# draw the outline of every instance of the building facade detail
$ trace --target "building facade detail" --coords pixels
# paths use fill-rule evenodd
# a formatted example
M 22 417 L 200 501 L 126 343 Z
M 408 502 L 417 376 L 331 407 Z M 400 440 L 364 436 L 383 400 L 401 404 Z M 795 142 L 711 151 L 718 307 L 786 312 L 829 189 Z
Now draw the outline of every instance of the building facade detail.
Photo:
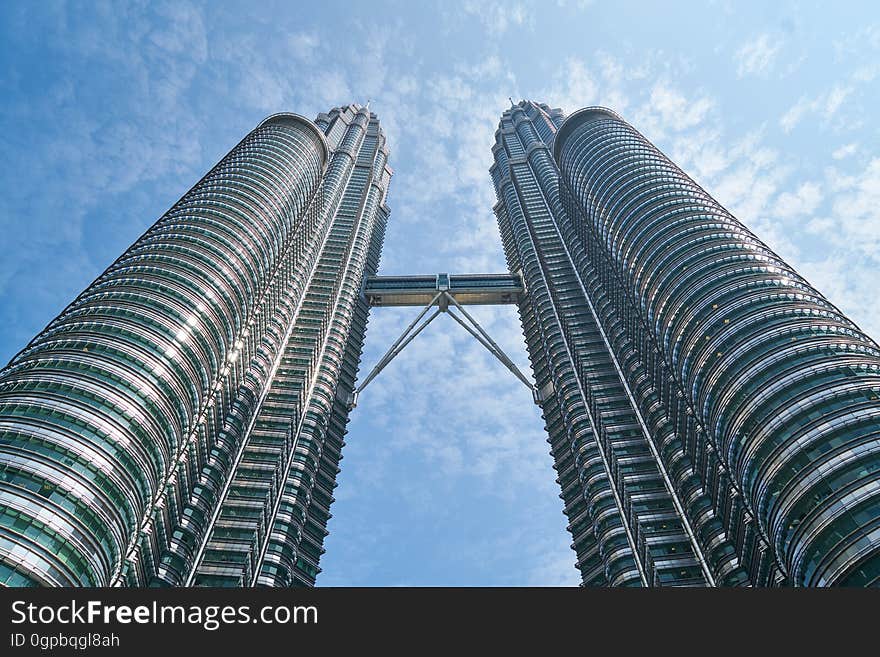
M 543 410 L 584 584 L 593 585 L 718 585 L 867 586 L 880 584 L 880 350 L 864 333 L 630 125 L 606 108 L 586 108 L 566 118 L 544 105 L 524 101 L 505 112 L 496 136 L 492 174 L 499 201 L 495 208 L 510 269 L 521 270 L 529 292 L 520 308 L 537 387 L 545 392 Z
M 202 585 L 312 585 L 318 568 L 351 394 L 369 308 L 359 293 L 365 276 L 376 271 L 388 213 L 385 197 L 391 175 L 383 135 L 375 115 L 356 105 L 321 114 L 315 122 L 290 114 L 273 115 L 261 123 L 0 372 L 0 581 L 13 586 Z

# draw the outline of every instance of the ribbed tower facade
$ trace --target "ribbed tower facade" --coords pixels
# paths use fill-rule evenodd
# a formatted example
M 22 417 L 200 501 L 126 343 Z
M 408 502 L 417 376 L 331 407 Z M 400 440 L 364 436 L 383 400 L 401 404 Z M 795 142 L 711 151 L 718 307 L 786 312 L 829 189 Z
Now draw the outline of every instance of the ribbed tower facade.
M 584 585 L 711 585 L 872 586 L 880 580 L 880 351 L 875 343 L 629 124 L 605 108 L 587 108 L 567 117 L 541 103 L 521 102 L 504 113 L 496 137 L 492 175 L 498 199 L 495 208 L 510 269 L 521 272 L 525 289 L 520 312 L 579 567 Z
M 370 110 L 354 105 L 319 115 L 315 123 L 293 114 L 272 115 L 251 132 L 0 372 L 0 583 L 14 586 L 201 585 L 312 585 L 317 572 L 348 414 L 347 401 L 353 388 L 366 324 L 367 305 L 360 293 L 364 277 L 376 271 L 388 214 L 385 198 L 391 175 L 384 135 Z

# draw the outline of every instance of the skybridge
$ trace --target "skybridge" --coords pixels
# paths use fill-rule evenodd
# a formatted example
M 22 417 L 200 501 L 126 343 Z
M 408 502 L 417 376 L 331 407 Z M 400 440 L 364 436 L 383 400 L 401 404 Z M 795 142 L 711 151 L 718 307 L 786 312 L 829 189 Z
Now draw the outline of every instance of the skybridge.
M 440 274 L 408 276 L 376 276 L 367 278 L 364 293 L 371 306 L 423 306 L 429 303 L 438 292 L 444 291 L 462 305 L 483 305 L 518 304 L 524 290 L 519 275 L 509 273 L 505 274 L 475 274 L 456 275 Z
M 355 407 L 360 393 L 423 329 L 442 313 L 446 313 L 503 364 L 525 385 L 530 389 L 536 405 L 541 403 L 540 394 L 531 381 L 512 361 L 482 327 L 465 309 L 465 305 L 518 305 L 525 291 L 520 274 L 511 273 L 497 274 L 457 274 L 439 273 L 428 275 L 400 276 L 375 276 L 366 278 L 363 293 L 371 307 L 422 307 L 421 311 L 392 345 L 349 399 L 349 410 Z

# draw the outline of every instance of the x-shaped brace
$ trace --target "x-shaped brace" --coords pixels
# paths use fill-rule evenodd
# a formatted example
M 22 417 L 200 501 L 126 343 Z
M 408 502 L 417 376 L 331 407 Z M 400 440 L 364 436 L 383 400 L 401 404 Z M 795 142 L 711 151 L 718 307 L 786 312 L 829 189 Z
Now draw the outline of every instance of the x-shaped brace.
M 524 384 L 532 391 L 533 400 L 539 405 L 543 402 L 540 393 L 531 382 L 480 325 L 448 291 L 441 290 L 431 300 L 391 346 L 365 379 L 349 398 L 348 405 L 349 411 L 356 406 L 359 395 L 374 378 L 429 324 L 443 311 L 449 315 L 514 374 Z M 450 304 L 458 310 L 463 318 L 451 310 Z M 436 304 L 437 308 L 428 316 L 430 309 Z

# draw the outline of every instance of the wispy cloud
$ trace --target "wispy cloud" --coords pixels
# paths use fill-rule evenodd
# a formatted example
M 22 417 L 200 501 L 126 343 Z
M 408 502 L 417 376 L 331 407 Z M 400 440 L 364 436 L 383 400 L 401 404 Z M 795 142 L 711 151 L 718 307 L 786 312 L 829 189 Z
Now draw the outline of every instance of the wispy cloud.
M 667 83 L 657 82 L 652 89 L 649 101 L 649 109 L 657 114 L 659 119 L 666 127 L 676 130 L 684 130 L 695 127 L 703 121 L 707 113 L 713 106 L 713 101 L 706 97 L 689 98 Z
M 830 90 L 815 97 L 803 96 L 781 117 L 779 123 L 784 132 L 789 133 L 807 116 L 811 114 L 815 114 L 824 126 L 838 115 L 840 109 L 855 90 L 854 85 L 849 83 L 837 83 Z
M 880 335 L 880 308 L 874 303 L 877 272 L 880 268 L 880 172 L 880 158 L 873 158 L 861 166 L 857 159 L 846 156 L 838 158 L 841 166 L 848 166 L 844 172 L 832 166 L 825 171 L 824 187 L 827 191 L 823 204 L 808 203 L 799 214 L 807 236 L 804 240 L 813 247 L 798 264 L 813 283 L 876 340 Z
M 815 101 L 811 101 L 803 96 L 797 103 L 787 110 L 780 119 L 779 123 L 784 132 L 791 132 L 794 128 L 801 120 L 806 113 L 815 107 Z
M 741 78 L 750 75 L 764 76 L 769 72 L 782 47 L 781 38 L 765 33 L 744 44 L 736 51 L 734 59 L 737 66 L 737 76 Z
M 533 23 L 533 8 L 523 3 L 511 2 L 499 2 L 495 0 L 468 0 L 460 7 L 466 16 L 473 17 L 480 21 L 489 36 L 500 36 L 513 27 L 530 27 Z
M 856 153 L 858 149 L 858 144 L 854 142 L 847 144 L 842 146 L 833 151 L 832 155 L 833 159 L 838 160 L 844 159 Z
M 303 61 L 311 61 L 316 56 L 320 40 L 317 34 L 313 32 L 300 32 L 289 35 L 288 41 L 291 51 L 296 58 Z
M 819 185 L 811 182 L 802 183 L 794 192 L 784 192 L 779 195 L 775 204 L 775 214 L 780 217 L 787 218 L 808 215 L 815 211 L 822 199 L 822 193 Z

